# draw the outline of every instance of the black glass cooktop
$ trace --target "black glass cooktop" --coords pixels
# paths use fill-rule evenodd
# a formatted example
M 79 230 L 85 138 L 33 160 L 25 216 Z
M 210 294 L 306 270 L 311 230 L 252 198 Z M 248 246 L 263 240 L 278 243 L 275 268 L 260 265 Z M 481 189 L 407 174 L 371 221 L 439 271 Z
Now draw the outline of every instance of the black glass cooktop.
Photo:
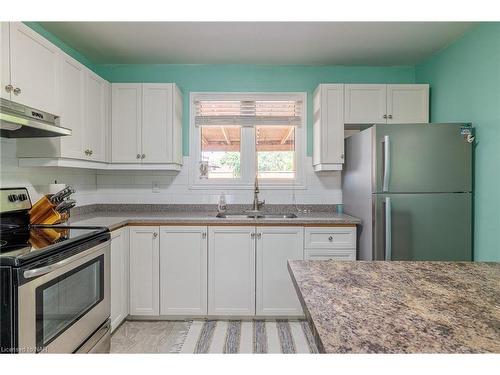
M 80 227 L 58 226 L 33 226 L 29 228 L 13 227 L 3 231 L 0 235 L 0 262 L 3 264 L 17 264 L 37 259 L 43 256 L 66 250 L 71 247 L 105 233 L 109 232 L 107 228 L 99 227 Z

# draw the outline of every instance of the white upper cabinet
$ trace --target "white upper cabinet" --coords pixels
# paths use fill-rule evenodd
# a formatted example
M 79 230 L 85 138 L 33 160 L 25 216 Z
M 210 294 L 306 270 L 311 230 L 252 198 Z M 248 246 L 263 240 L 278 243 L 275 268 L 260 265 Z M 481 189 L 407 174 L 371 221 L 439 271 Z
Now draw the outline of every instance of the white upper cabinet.
M 59 109 L 57 101 L 58 81 L 58 59 L 59 49 L 54 45 L 22 23 L 18 22 L 10 22 L 10 82 L 13 87 L 11 96 L 11 100 L 37 109 L 58 115 Z
M 11 93 L 13 89 L 11 84 L 10 77 L 10 58 L 9 23 L 5 22 L 1 22 L 0 25 L 0 85 L 1 83 L 0 92 L 0 97 L 9 100 L 11 99 Z
M 386 109 L 386 84 L 345 84 L 345 104 L 344 123 L 350 124 L 385 123 Z
M 97 75 L 90 71 L 86 71 L 85 77 L 86 89 L 85 124 L 83 145 L 84 143 L 84 156 L 91 160 L 103 162 L 106 161 L 106 143 L 108 119 L 107 112 L 108 110 L 107 105 L 109 93 L 109 83 Z
M 78 160 L 101 162 L 107 161 L 107 137 L 109 136 L 110 84 L 68 55 L 61 51 L 58 60 L 58 87 L 57 94 L 60 105 L 60 125 L 72 130 L 72 134 L 68 136 L 36 139 L 27 138 L 18 140 L 17 156 L 21 158 L 52 158 L 59 160 L 73 159 Z M 60 166 L 80 166 L 77 164 Z
M 172 165 L 173 169 L 179 168 L 182 164 L 182 96 L 175 84 L 167 83 L 159 83 L 157 84 L 113 84 L 112 115 L 112 162 L 117 163 L 139 163 L 146 164 L 163 163 Z
M 340 170 L 344 161 L 344 84 L 320 84 L 314 93 L 313 114 L 314 112 L 313 137 L 314 141 L 313 146 L 313 165 L 315 171 L 334 170 Z
M 112 163 L 141 163 L 141 128 L 142 106 L 142 84 L 112 84 Z
M 429 111 L 429 85 L 424 84 L 345 84 L 345 105 L 344 122 L 347 124 L 386 124 L 397 123 L 401 124 L 406 123 L 427 123 Z
M 261 316 L 300 316 L 304 314 L 291 278 L 288 269 L 288 260 L 301 260 L 304 258 L 303 237 L 304 227 L 257 227 L 256 240 L 257 244 L 256 249 L 256 315 Z
M 60 137 L 61 146 L 60 157 L 76 158 L 78 159 L 83 157 L 84 143 L 85 100 L 85 67 L 81 64 L 66 54 L 61 53 L 60 66 L 60 74 L 59 101 L 61 105 L 60 118 L 60 125 L 72 130 L 71 136 Z
M 387 86 L 387 123 L 390 124 L 394 123 L 398 124 L 411 123 L 429 123 L 429 84 L 392 84 Z

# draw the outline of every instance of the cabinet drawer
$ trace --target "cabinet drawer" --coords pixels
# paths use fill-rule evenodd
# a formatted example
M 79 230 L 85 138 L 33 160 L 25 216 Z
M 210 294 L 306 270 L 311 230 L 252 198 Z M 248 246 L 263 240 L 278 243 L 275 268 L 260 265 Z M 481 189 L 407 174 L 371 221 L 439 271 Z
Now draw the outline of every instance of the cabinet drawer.
M 315 249 L 305 249 L 305 259 L 308 260 L 356 260 L 356 249 L 351 249 L 343 250 L 341 249 L 337 250 Z
M 356 248 L 356 227 L 305 227 L 305 248 L 328 249 L 345 249 Z

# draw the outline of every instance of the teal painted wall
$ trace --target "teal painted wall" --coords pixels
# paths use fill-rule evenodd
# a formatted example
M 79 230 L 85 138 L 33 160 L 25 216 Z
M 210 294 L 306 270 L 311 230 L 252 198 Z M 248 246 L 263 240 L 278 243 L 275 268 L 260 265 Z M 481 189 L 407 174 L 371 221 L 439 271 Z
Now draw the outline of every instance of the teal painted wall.
M 28 26 L 60 48 L 65 52 L 110 82 L 175 82 L 184 93 L 183 154 L 189 156 L 189 93 L 193 91 L 266 91 L 270 92 L 287 91 L 306 91 L 310 98 L 318 83 L 415 83 L 415 71 L 413 66 L 382 67 L 362 66 L 313 66 L 277 65 L 102 65 L 96 65 L 85 56 L 65 43 L 38 23 L 34 22 L 23 22 Z M 307 155 L 312 156 L 312 101 L 308 100 L 308 130 Z
M 96 73 L 97 73 L 96 66 L 85 56 L 65 43 L 56 36 L 42 27 L 39 23 L 35 22 L 23 22 L 23 23 L 42 36 L 58 47 L 63 51 Z
M 97 72 L 111 82 L 175 82 L 184 93 L 183 155 L 189 155 L 189 93 L 199 91 L 263 91 L 267 92 L 290 91 L 306 91 L 310 99 L 318 83 L 333 83 L 337 82 L 354 83 L 415 83 L 414 67 L 326 66 L 227 65 L 97 65 Z M 307 151 L 308 155 L 312 155 L 312 100 L 308 100 L 308 134 Z
M 474 258 L 478 261 L 500 261 L 500 23 L 490 23 L 479 25 L 448 47 L 416 67 L 416 81 L 431 84 L 431 122 L 469 121 L 476 127 L 475 171 L 474 190 L 475 198 Z

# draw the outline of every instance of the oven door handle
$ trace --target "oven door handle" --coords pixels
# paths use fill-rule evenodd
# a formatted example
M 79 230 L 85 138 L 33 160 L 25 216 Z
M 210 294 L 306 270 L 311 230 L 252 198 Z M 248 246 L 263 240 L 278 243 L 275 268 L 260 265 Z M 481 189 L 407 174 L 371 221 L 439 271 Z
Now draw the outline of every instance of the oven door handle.
M 23 275 L 25 279 L 28 279 L 40 276 L 49 273 L 58 269 L 74 261 L 76 259 L 73 257 L 69 257 L 71 258 L 64 259 L 60 261 L 53 264 L 41 267 L 24 271 Z

